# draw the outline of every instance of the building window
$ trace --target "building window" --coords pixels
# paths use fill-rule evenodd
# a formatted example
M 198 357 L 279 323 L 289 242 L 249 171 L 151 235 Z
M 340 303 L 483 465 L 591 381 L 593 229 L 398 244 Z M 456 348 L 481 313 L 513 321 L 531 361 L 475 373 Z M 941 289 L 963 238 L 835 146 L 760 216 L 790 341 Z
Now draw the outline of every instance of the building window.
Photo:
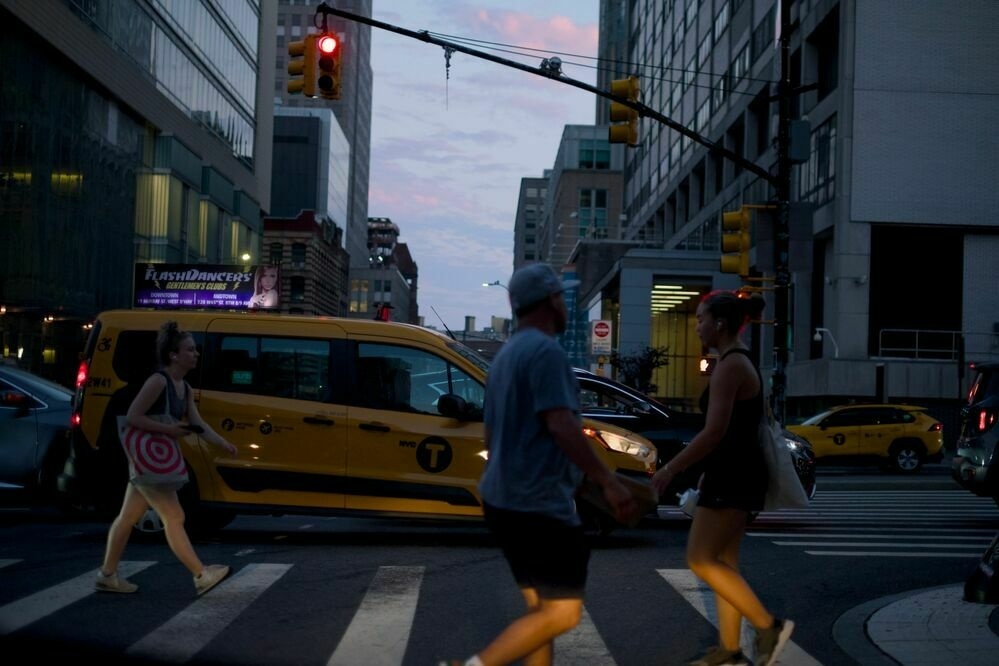
M 772 6 L 767 14 L 757 27 L 754 29 L 752 39 L 752 61 L 755 61 L 765 53 L 772 42 L 775 34 L 774 23 L 774 9 Z
M 351 285 L 349 311 L 353 313 L 364 313 L 368 312 L 368 280 L 351 280 Z
M 305 267 L 306 257 L 306 245 L 303 243 L 294 243 L 292 246 L 292 268 L 296 268 L 300 269 Z
M 594 169 L 608 169 L 610 165 L 610 149 L 609 142 L 595 139 L 584 139 L 580 141 L 579 158 L 579 168 Z
M 733 88 L 742 80 L 749 70 L 750 62 L 750 55 L 748 45 L 744 45 L 733 61 L 731 67 L 731 83 Z
M 699 44 L 697 59 L 699 66 L 703 66 L 710 55 L 712 46 L 712 33 L 708 32 Z
M 696 77 L 696 64 L 695 57 L 692 55 L 683 73 L 683 86 L 684 92 L 693 83 Z
M 835 195 L 835 171 L 836 118 L 835 114 L 811 133 L 811 152 L 808 160 L 798 168 L 798 199 L 810 201 L 818 207 L 832 200 Z
M 711 115 L 710 100 L 706 98 L 697 110 L 695 116 L 695 131 L 700 134 L 704 134 L 708 124 Z
M 714 36 L 715 42 L 719 40 L 721 35 L 727 27 L 730 15 L 728 2 L 723 2 L 722 6 L 715 18 L 714 25 Z
M 272 265 L 281 265 L 283 258 L 283 243 L 271 243 L 269 247 L 269 263 Z
M 295 303 L 301 303 L 305 301 L 305 278 L 302 276 L 294 276 L 291 278 L 290 293 L 290 300 Z

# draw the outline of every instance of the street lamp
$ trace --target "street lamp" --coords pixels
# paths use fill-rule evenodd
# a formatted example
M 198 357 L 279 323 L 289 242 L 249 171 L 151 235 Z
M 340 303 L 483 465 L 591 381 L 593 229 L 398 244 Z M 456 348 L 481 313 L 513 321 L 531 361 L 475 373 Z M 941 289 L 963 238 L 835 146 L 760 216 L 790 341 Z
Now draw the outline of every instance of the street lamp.
M 509 291 L 508 287 L 504 284 L 498 280 L 494 280 L 496 281 L 486 283 L 486 282 L 482 283 L 482 287 L 498 286 L 502 287 L 508 291 Z
M 823 333 L 827 334 L 834 348 L 834 358 L 838 358 L 838 346 L 832 332 L 828 328 L 816 327 L 813 339 L 816 342 L 822 342 L 823 338 Z

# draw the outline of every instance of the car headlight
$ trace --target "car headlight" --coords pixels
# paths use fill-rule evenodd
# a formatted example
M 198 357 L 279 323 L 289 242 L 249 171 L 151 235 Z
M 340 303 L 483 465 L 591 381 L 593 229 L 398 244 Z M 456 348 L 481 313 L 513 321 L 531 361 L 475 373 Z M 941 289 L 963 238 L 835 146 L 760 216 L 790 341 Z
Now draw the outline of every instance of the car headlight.
M 654 465 L 656 461 L 656 452 L 654 447 L 650 447 L 640 442 L 606 431 L 585 428 L 584 431 L 587 435 L 597 439 L 608 448 L 619 452 L 634 456 L 648 465 Z
M 797 440 L 788 437 L 784 437 L 785 444 L 788 449 L 793 453 L 800 453 L 804 448 L 801 442 Z

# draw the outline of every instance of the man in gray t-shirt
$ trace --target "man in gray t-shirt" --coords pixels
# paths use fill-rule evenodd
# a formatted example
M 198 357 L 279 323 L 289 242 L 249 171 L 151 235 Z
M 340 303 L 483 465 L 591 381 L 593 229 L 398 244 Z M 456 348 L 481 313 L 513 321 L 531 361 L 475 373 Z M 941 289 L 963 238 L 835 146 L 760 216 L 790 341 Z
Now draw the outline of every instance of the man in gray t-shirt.
M 565 330 L 567 314 L 561 291 L 568 287 L 548 264 L 533 263 L 516 270 L 508 284 L 511 306 L 517 318 L 517 331 L 496 356 L 487 376 L 485 407 L 486 445 L 490 456 L 479 484 L 487 525 L 502 549 L 529 609 L 526 614 L 509 625 L 490 645 L 464 663 L 468 666 L 506 664 L 523 659 L 535 664 L 551 663 L 555 638 L 579 624 L 589 556 L 589 552 L 575 508 L 574 496 L 584 474 L 602 487 L 606 499 L 623 523 L 638 511 L 633 495 L 597 457 L 581 429 L 578 386 L 568 360 L 553 336 Z

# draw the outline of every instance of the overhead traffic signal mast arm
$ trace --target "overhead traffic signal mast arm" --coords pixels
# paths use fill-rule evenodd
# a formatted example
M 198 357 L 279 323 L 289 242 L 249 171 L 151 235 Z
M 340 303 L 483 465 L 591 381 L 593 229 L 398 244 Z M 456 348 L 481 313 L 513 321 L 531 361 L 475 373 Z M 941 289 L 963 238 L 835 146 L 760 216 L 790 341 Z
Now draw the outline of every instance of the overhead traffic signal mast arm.
M 440 46 L 449 50 L 463 53 L 567 84 L 605 98 L 636 111 L 639 116 L 651 118 L 684 135 L 739 165 L 772 185 L 777 186 L 777 177 L 771 174 L 765 169 L 715 142 L 693 131 L 639 102 L 630 100 L 626 97 L 602 90 L 588 84 L 563 76 L 558 69 L 533 67 L 466 47 L 460 44 L 439 39 L 430 35 L 427 31 L 417 32 L 331 7 L 323 1 L 317 8 L 317 13 L 329 14 Z

